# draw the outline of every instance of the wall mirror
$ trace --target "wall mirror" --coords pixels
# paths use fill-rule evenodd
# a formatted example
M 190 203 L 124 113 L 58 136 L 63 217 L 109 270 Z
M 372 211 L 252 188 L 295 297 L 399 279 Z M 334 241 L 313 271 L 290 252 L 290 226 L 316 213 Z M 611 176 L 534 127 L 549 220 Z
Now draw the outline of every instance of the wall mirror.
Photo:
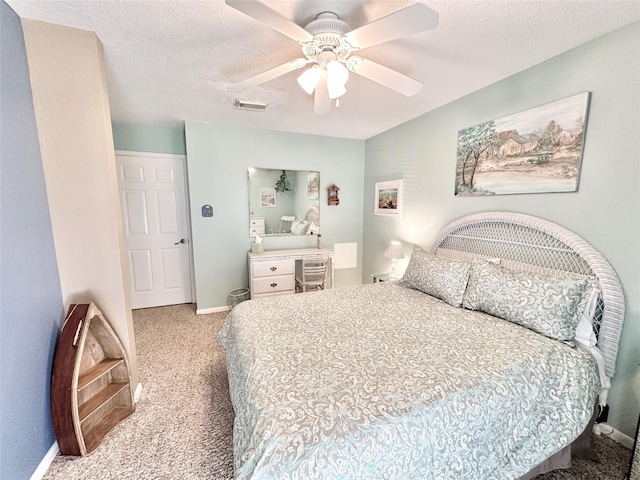
M 320 233 L 320 173 L 316 171 L 305 171 L 256 168 L 250 167 L 248 171 L 248 180 L 250 223 L 249 228 L 250 236 L 301 235 L 312 235 Z

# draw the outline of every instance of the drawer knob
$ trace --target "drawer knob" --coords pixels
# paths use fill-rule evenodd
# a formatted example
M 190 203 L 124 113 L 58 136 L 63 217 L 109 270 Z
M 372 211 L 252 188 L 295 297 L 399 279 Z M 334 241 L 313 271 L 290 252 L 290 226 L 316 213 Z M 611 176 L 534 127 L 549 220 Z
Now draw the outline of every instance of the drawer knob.
M 276 287 L 277 285 L 277 283 L 271 283 L 270 287 L 271 286 L 272 287 Z
M 277 267 L 275 266 L 273 266 L 271 267 L 270 268 L 271 271 L 276 271 L 277 269 Z

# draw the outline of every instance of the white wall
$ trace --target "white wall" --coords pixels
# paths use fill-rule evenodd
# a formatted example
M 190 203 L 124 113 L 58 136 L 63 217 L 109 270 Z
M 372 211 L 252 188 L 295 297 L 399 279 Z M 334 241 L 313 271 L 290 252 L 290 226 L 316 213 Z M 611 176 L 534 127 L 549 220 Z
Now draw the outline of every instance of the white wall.
M 629 436 L 634 436 L 640 405 L 640 248 L 640 191 L 638 187 L 640 170 L 640 23 L 636 23 L 551 59 L 366 141 L 364 230 L 365 248 L 363 276 L 388 268 L 388 261 L 381 256 L 390 239 L 402 240 L 408 255 L 412 243 L 429 246 L 440 229 L 449 222 L 469 213 L 490 210 L 518 211 L 542 217 L 563 225 L 584 238 L 602 252 L 620 276 L 626 293 L 626 316 L 615 376 L 610 394 L 610 423 Z M 457 135 L 459 130 L 585 91 L 592 92 L 578 193 L 474 197 L 454 197 L 454 189 Z M 404 177 L 404 214 L 401 220 L 373 216 L 371 203 L 374 182 Z
M 128 353 L 134 383 L 138 382 L 137 362 L 129 297 L 129 289 L 117 184 L 115 159 L 102 45 L 95 33 L 31 20 L 23 21 L 34 103 L 61 287 L 65 309 L 72 303 L 94 302 L 101 309 L 116 331 Z

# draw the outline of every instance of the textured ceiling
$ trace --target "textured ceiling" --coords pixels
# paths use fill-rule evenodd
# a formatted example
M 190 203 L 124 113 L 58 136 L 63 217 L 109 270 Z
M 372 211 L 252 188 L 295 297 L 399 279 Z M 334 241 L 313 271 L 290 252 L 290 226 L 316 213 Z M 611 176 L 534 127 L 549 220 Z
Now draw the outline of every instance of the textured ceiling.
M 295 80 L 301 71 L 290 73 L 255 88 L 237 94 L 227 92 L 227 86 L 301 56 L 300 48 L 295 42 L 226 5 L 222 0 L 203 1 L 43 0 L 36 1 L 6 0 L 20 16 L 94 31 L 104 44 L 108 73 L 112 118 L 117 123 L 176 125 L 186 121 L 201 121 L 360 139 L 372 136 L 604 34 L 640 19 L 640 1 L 595 0 L 481 1 L 439 0 L 425 2 L 439 13 L 440 23 L 436 29 L 362 50 L 359 55 L 401 72 L 424 83 L 421 93 L 412 97 L 405 97 L 367 79 L 351 73 L 346 93 L 340 100 L 340 107 L 323 116 L 313 115 L 313 97 L 303 92 Z M 353 29 L 416 2 L 412 0 L 358 1 L 353 0 L 264 0 L 268 5 L 303 27 L 322 11 L 333 11 Z M 265 112 L 242 111 L 234 108 L 235 98 L 269 103 Z

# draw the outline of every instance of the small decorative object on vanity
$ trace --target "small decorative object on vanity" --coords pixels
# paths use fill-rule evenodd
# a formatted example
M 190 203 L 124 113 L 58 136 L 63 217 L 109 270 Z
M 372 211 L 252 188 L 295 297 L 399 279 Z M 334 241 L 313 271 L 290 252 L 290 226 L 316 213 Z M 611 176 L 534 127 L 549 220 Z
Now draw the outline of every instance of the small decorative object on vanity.
M 328 187 L 327 186 L 328 194 L 328 205 L 331 206 L 335 206 L 339 205 L 338 191 L 341 189 L 334 184 L 333 184 Z
M 255 241 L 252 243 L 251 248 L 252 253 L 259 254 L 264 252 L 264 246 L 262 238 L 258 235 L 255 236 Z
M 385 258 L 390 258 L 392 262 L 391 265 L 391 271 L 389 275 L 389 279 L 393 280 L 397 279 L 396 268 L 396 263 L 397 259 L 404 258 L 404 254 L 402 248 L 401 243 L 397 241 L 391 241 L 389 245 L 383 254 Z
M 320 249 L 322 248 L 322 236 L 319 232 L 317 235 L 317 248 Z

